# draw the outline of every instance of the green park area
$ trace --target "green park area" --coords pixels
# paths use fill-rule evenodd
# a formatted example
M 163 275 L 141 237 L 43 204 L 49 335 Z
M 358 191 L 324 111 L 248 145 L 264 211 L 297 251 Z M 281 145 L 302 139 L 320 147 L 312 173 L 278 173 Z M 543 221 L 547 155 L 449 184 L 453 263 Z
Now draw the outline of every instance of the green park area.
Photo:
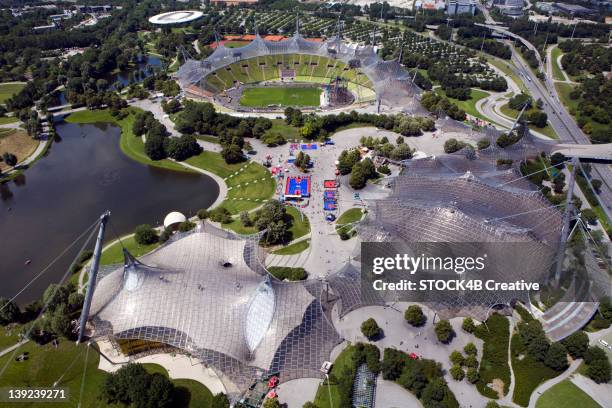
M 554 46 L 551 51 L 551 62 L 553 77 L 554 80 L 562 81 L 566 80 L 561 67 L 558 62 L 558 58 L 564 53 L 556 46 Z
M 477 327 L 474 333 L 477 337 L 484 341 L 482 359 L 480 364 L 479 373 L 480 378 L 476 385 L 479 392 L 483 395 L 489 398 L 497 398 L 508 393 L 510 382 L 510 368 L 508 362 L 509 326 L 509 322 L 507 318 L 498 314 L 493 314 L 484 323 Z M 500 384 L 496 389 L 490 388 L 488 384 Z
M 249 44 L 251 42 L 249 41 L 227 41 L 222 44 L 227 48 L 240 48 L 245 46 Z
M 293 106 L 320 106 L 320 99 L 321 89 L 316 87 L 257 87 L 255 88 L 247 88 L 244 90 L 240 100 L 240 105 L 251 107 L 266 107 L 270 105 Z
M 521 406 L 527 406 L 531 395 L 536 388 L 542 383 L 552 378 L 556 377 L 559 373 L 548 367 L 542 362 L 537 360 L 527 352 L 525 345 L 522 342 L 519 334 L 513 334 L 511 341 L 512 367 L 514 374 L 515 381 L 516 381 L 512 398 L 515 403 Z
M 13 116 L 4 116 L 0 117 L 0 125 L 12 123 L 14 123 L 18 121 L 17 117 Z
M 353 223 L 359 221 L 361 218 L 363 213 L 361 209 L 362 208 L 351 208 L 340 215 L 340 217 L 336 220 L 336 224 L 339 225 L 343 225 Z
M 25 82 L 12 82 L 10 83 L 0 83 L 0 103 L 4 103 L 11 97 L 16 94 L 24 88 L 26 84 Z
M 522 92 L 528 92 L 527 88 L 524 83 L 520 78 L 513 70 L 510 66 L 514 64 L 512 62 L 508 62 L 488 55 L 487 59 L 488 63 L 492 65 L 501 71 L 507 76 L 511 78 L 513 82 L 515 82 Z
M 470 89 L 470 99 L 464 101 L 452 98 L 447 97 L 444 91 L 440 88 L 436 88 L 436 93 L 440 95 L 448 98 L 451 102 L 455 104 L 469 115 L 485 120 L 490 121 L 490 120 L 478 112 L 476 108 L 476 103 L 480 100 L 490 95 L 488 92 L 476 89 Z
M 592 131 L 601 129 L 602 130 L 608 130 L 610 126 L 609 124 L 598 123 L 590 117 L 579 113 L 580 111 L 579 106 L 585 102 L 583 97 L 572 99 L 570 95 L 576 86 L 568 83 L 560 83 L 555 83 L 555 87 L 558 93 L 560 100 L 569 112 L 579 124 L 583 121 L 590 126 Z M 582 126 L 583 130 L 585 130 L 585 126 Z M 589 133 L 586 130 L 585 133 Z
M 287 246 L 277 250 L 272 253 L 278 255 L 294 255 L 302 252 L 309 248 L 310 244 L 310 239 L 306 239 Z
M 587 394 L 569 380 L 564 380 L 545 391 L 536 402 L 536 408 L 600 408 L 600 405 L 598 404 Z
M 542 134 L 552 139 L 557 139 L 558 137 L 554 131 L 550 123 L 547 123 L 545 127 L 541 128 L 531 124 L 528 125 L 529 129 Z M 508 102 L 500 107 L 500 112 L 505 115 L 511 118 L 515 119 L 519 115 L 520 111 L 513 109 L 509 107 Z M 536 107 L 530 109 L 525 111 L 526 114 L 539 111 Z
M 121 238 L 121 241 L 116 241 L 112 244 L 103 250 L 100 261 L 101 265 L 110 265 L 123 263 L 124 260 L 123 251 L 124 246 L 134 257 L 139 257 L 148 253 L 159 246 L 159 241 L 149 245 L 142 245 L 137 243 L 133 235 Z
M 50 387 L 58 380 L 58 387 L 67 388 L 67 400 L 63 403 L 46 403 L 51 407 L 119 407 L 119 405 L 107 403 L 100 398 L 100 393 L 107 374 L 97 368 L 100 357 L 93 347 L 88 348 L 85 342 L 78 346 L 72 341 L 61 339 L 57 347 L 50 342 L 41 346 L 31 341 L 18 348 L 16 355 L 25 355 L 26 359 L 22 361 L 16 361 L 12 352 L 0 358 L 0 367 L 7 367 L 0 379 L 0 387 Z M 179 379 L 171 381 L 175 387 L 175 399 L 177 406 L 193 408 L 197 407 L 210 406 L 212 395 L 209 389 L 200 383 L 193 380 Z M 167 371 L 161 366 L 154 364 L 144 364 L 145 369 L 151 373 L 159 373 L 168 376 Z M 19 407 L 33 407 L 40 406 L 38 402 L 21 402 Z
M 294 240 L 304 236 L 310 233 L 310 224 L 307 216 L 302 214 L 297 208 L 290 206 L 286 206 L 286 212 L 290 220 L 291 227 L 288 229 L 291 234 L 291 240 Z
M 322 408 L 341 408 L 341 402 L 339 386 L 337 383 L 333 382 L 328 385 L 326 381 L 324 384 L 319 385 L 314 402 L 317 407 Z M 354 346 L 348 346 L 341 352 L 333 363 L 330 373 L 330 377 L 339 378 L 343 376 L 346 372 L 351 370 L 353 365 L 352 361 L 354 352 Z

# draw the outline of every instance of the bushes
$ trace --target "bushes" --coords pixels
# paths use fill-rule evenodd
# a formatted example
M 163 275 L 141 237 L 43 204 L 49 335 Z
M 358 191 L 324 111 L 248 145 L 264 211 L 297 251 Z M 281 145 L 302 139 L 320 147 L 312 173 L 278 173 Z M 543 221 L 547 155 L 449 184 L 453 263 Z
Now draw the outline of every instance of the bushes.
M 406 353 L 392 348 L 385 348 L 382 365 L 382 374 L 384 379 L 396 382 L 419 398 L 425 407 L 435 407 L 458 408 L 459 405 L 444 379 L 441 365 L 437 361 L 426 359 L 420 359 L 416 360 L 410 359 Z
M 584 354 L 584 359 L 587 366 L 586 375 L 597 383 L 606 383 L 610 381 L 611 377 L 611 367 L 605 351 L 597 346 L 590 346 Z
M 150 245 L 158 241 L 159 238 L 155 229 L 148 224 L 143 224 L 136 227 L 134 231 L 134 237 L 136 242 L 141 245 Z
M 479 325 L 474 332 L 476 336 L 484 341 L 482 357 L 479 372 L 480 380 L 476 383 L 478 391 L 483 395 L 490 398 L 497 398 L 498 394 L 488 387 L 487 384 L 498 378 L 502 380 L 504 384 L 504 393 L 507 393 L 510 382 L 510 368 L 508 364 L 509 323 L 506 318 L 498 314 L 493 314 L 487 319 L 486 324 Z
M 369 318 L 362 323 L 360 328 L 363 335 L 370 340 L 374 339 L 381 335 L 382 329 L 378 325 L 374 318 Z
M 196 225 L 196 224 L 192 222 L 187 220 L 188 221 L 181 222 L 178 227 L 178 231 L 181 232 L 187 232 L 193 229 Z
M 465 317 L 462 323 L 462 329 L 468 333 L 473 333 L 476 327 L 474 323 L 472 318 L 468 317 Z
M 2 297 L 0 300 L 0 325 L 5 325 L 11 323 L 17 322 L 20 316 L 20 310 L 18 305 L 14 302 L 6 298 Z
M 462 149 L 467 146 L 467 144 L 454 138 L 449 138 L 444 144 L 444 151 L 449 154 L 454 153 Z
M 287 267 L 273 266 L 268 268 L 268 271 L 279 280 L 285 280 L 294 281 L 303 280 L 307 278 L 307 273 L 304 268 L 298 267 L 297 268 Z
M 423 312 L 420 306 L 416 305 L 410 305 L 406 310 L 404 314 L 405 320 L 410 324 L 415 327 L 419 327 L 424 325 L 426 321 L 426 317 Z
M 456 381 L 462 381 L 465 376 L 465 373 L 460 365 L 453 365 L 449 371 L 451 375 L 452 378 Z
M 201 220 L 207 219 L 209 216 L 209 211 L 206 209 L 201 209 L 197 211 L 197 217 Z
M 232 221 L 232 217 L 230 211 L 223 207 L 218 207 L 209 212 L 209 216 L 210 220 L 214 222 L 218 222 L 224 224 L 229 223 Z
M 435 324 L 434 330 L 439 341 L 443 343 L 450 343 L 455 334 L 455 333 L 449 321 L 447 320 L 441 320 Z
M 582 358 L 587 350 L 588 349 L 589 339 L 587 334 L 583 331 L 579 331 L 572 334 L 563 340 L 562 339 L 562 343 L 565 347 L 568 353 L 574 358 Z
M 483 150 L 489 147 L 490 146 L 490 142 L 488 139 L 484 138 L 479 140 L 478 139 L 477 146 L 478 150 Z
M 133 404 L 138 407 L 153 406 L 160 408 L 170 407 L 173 405 L 174 391 L 174 387 L 167 377 L 159 373 L 150 374 L 139 364 L 129 364 L 120 368 L 117 372 L 107 375 L 101 389 L 101 398 L 109 404 L 118 404 L 126 406 Z

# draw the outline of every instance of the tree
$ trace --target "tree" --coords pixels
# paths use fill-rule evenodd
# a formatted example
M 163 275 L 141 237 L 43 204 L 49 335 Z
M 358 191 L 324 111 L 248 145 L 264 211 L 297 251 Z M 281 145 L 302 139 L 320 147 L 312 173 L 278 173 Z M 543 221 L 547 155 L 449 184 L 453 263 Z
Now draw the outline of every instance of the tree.
M 555 342 L 549 347 L 544 360 L 544 364 L 549 367 L 557 371 L 561 371 L 565 370 L 568 366 L 567 356 L 567 352 L 564 346 L 560 342 Z
M 232 216 L 230 212 L 224 207 L 218 207 L 209 212 L 209 216 L 210 220 L 224 224 L 228 223 L 232 221 Z
M 538 336 L 531 341 L 528 346 L 528 353 L 534 358 L 539 361 L 544 361 L 547 355 L 549 347 L 549 343 L 545 336 Z
M 47 304 L 49 310 L 53 311 L 58 306 L 63 304 L 67 304 L 70 291 L 68 287 L 60 285 L 55 284 L 51 284 L 45 291 L 43 295 L 43 304 Z
M 303 408 L 319 408 L 315 403 L 309 401 L 305 403 L 304 403 L 302 407 Z
M 110 404 L 119 404 L 123 406 L 132 406 L 138 408 L 147 408 L 151 407 L 162 408 L 170 408 L 173 404 L 174 387 L 168 378 L 159 373 L 149 374 L 142 365 L 130 363 L 122 367 L 114 373 L 107 375 L 101 387 L 101 398 Z
M 610 365 L 609 360 L 605 359 L 596 360 L 587 365 L 587 370 L 586 372 L 587 376 L 597 383 L 608 383 L 611 378 L 611 369 Z
M 406 321 L 410 324 L 415 327 L 419 327 L 424 325 L 426 321 L 426 317 L 423 312 L 421 307 L 417 305 L 410 305 L 406 310 L 404 316 Z
M 475 368 L 471 367 L 467 369 L 466 376 L 467 379 L 470 383 L 474 384 L 479 381 L 480 377 L 479 376 L 478 370 Z
M 158 241 L 158 235 L 155 229 L 154 229 L 148 224 L 143 224 L 136 227 L 134 231 L 134 237 L 136 242 L 141 245 L 150 245 Z
M 489 147 L 490 146 L 490 142 L 488 139 L 484 138 L 479 140 L 478 139 L 477 146 L 478 150 L 483 150 Z
M 264 401 L 263 406 L 263 408 L 280 408 L 282 407 L 278 399 L 279 398 L 268 398 Z
M 17 163 L 17 158 L 14 154 L 6 152 L 2 154 L 2 160 L 9 166 L 15 166 Z
M 361 331 L 364 336 L 370 340 L 377 337 L 381 334 L 382 330 L 378 325 L 374 318 L 371 318 L 364 321 L 361 326 Z
M 581 211 L 581 216 L 588 224 L 592 225 L 596 225 L 597 223 L 597 214 L 590 208 L 586 208 Z
M 451 362 L 453 365 L 462 366 L 464 362 L 464 358 L 460 351 L 456 350 L 455 350 L 450 354 L 449 358 Z
M 242 150 L 238 145 L 234 144 L 230 144 L 222 149 L 221 154 L 225 161 L 225 162 L 229 164 L 241 162 L 244 158 Z
M 82 307 L 84 300 L 84 295 L 80 293 L 75 291 L 70 294 L 68 298 L 68 304 L 70 311 L 76 311 L 82 308 Z
M 485 408 L 500 408 L 500 405 L 495 401 L 492 400 L 487 403 Z
M 242 211 L 240 214 L 240 218 L 241 222 L 245 227 L 249 227 L 253 225 L 253 221 L 251 220 L 247 211 Z
M 367 182 L 367 178 L 365 173 L 362 167 L 358 163 L 353 166 L 349 180 L 349 185 L 354 189 L 361 189 L 365 186 Z
M 471 343 L 467 343 L 464 347 L 464 352 L 469 356 L 476 356 L 477 354 L 477 348 L 474 343 L 470 342 Z
M 56 307 L 51 317 L 51 327 L 52 331 L 65 337 L 70 337 L 72 334 L 72 326 L 71 321 L 68 315 L 68 311 L 65 304 L 62 304 Z
M 479 364 L 477 359 L 475 355 L 469 355 L 465 358 L 464 362 L 465 366 L 471 368 L 477 368 Z
M 190 157 L 198 155 L 203 151 L 202 147 L 198 143 L 195 137 L 191 135 L 184 135 L 177 138 L 176 137 L 168 138 L 165 146 L 166 154 L 173 159 L 179 161 L 183 161 Z
M 164 144 L 164 137 L 159 135 L 148 134 L 144 145 L 145 154 L 152 160 L 156 161 L 161 160 L 167 157 L 167 155 Z
M 476 328 L 472 318 L 468 317 L 465 317 L 462 323 L 462 329 L 467 332 L 469 333 L 473 333 Z
M 213 396 L 211 403 L 211 408 L 229 408 L 230 404 L 229 400 L 226 395 L 222 393 L 218 393 Z
M 449 343 L 452 339 L 454 335 L 454 331 L 449 321 L 447 320 L 441 320 L 435 324 L 435 332 L 437 337 L 440 342 L 445 343 Z
M 452 378 L 457 381 L 462 381 L 465 376 L 465 374 L 463 370 L 460 365 L 453 365 L 449 371 L 451 375 Z
M 449 138 L 444 144 L 444 149 L 445 153 L 449 153 L 448 154 L 456 152 L 460 150 L 464 147 L 465 147 L 465 143 L 461 142 L 454 138 Z
M 206 209 L 199 209 L 197 213 L 197 217 L 201 220 L 207 219 L 209 216 L 209 211 Z
M 19 306 L 14 302 L 6 298 L 2 297 L 0 299 L 0 325 L 4 325 L 15 322 L 19 319 L 20 315 L 20 311 Z

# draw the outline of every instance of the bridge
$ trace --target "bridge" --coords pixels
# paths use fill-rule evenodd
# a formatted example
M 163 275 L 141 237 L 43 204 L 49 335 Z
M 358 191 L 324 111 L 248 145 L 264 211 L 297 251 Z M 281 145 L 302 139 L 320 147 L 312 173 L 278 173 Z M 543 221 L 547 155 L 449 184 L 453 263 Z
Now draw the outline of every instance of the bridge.
M 542 67 L 543 63 L 536 47 L 524 38 L 512 32 L 506 27 L 490 24 L 475 23 L 476 26 L 484 27 L 508 37 L 518 40 L 526 47 L 534 52 L 540 66 Z
M 612 143 L 606 144 L 557 144 L 551 148 L 551 154 L 560 153 L 567 157 L 575 157 L 579 159 L 612 162 Z

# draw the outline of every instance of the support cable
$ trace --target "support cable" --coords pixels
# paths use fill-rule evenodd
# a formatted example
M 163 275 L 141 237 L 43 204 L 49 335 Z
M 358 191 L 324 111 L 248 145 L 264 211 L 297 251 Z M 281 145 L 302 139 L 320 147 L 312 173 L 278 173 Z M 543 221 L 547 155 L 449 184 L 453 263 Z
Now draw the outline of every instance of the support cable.
M 80 255 L 90 241 L 96 230 L 94 227 L 101 221 L 98 220 L 90 227 L 87 229 L 92 229 L 90 234 L 64 274 L 62 276 L 59 281 L 60 284 L 65 281 L 71 271 L 73 267 L 76 263 Z M 59 288 L 58 284 L 54 289 L 53 293 L 49 297 L 41 309 L 37 317 L 32 321 L 33 323 L 40 319 L 47 310 L 51 302 L 55 297 Z M 8 367 L 11 362 L 14 361 L 14 358 L 19 349 L 17 346 L 0 371 L 0 378 L 2 376 Z M 32 324 L 27 331 L 24 336 L 28 340 L 33 330 L 34 330 L 35 324 Z

